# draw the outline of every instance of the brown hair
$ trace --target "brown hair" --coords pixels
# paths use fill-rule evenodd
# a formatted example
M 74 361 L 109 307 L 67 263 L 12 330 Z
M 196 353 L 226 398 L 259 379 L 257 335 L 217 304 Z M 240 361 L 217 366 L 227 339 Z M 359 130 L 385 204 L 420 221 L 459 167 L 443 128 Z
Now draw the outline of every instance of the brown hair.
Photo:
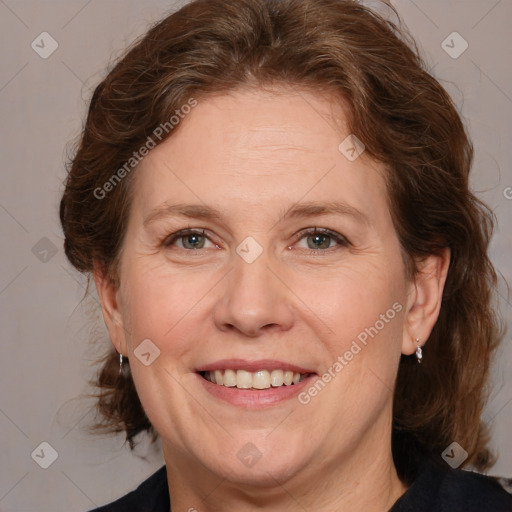
M 424 455 L 439 454 L 454 440 L 470 454 L 466 463 L 485 470 L 490 464 L 485 427 L 481 423 L 490 359 L 499 339 L 498 323 L 491 302 L 497 278 L 487 253 L 494 220 L 490 211 L 470 192 L 467 181 L 474 151 L 450 96 L 428 72 L 411 37 L 398 25 L 352 0 L 195 0 L 155 25 L 118 62 L 94 91 L 79 147 L 70 165 L 60 211 L 67 257 L 78 270 L 89 273 L 98 267 L 116 283 L 116 271 L 130 204 L 131 174 L 125 163 L 189 100 L 248 86 L 259 87 L 284 84 L 303 89 L 335 92 L 348 105 L 349 130 L 364 142 L 368 155 L 385 164 L 390 209 L 409 271 L 414 274 L 417 260 L 449 246 L 451 259 L 440 315 L 427 344 L 421 368 L 409 357 L 402 357 L 394 399 L 393 452 L 399 476 L 410 477 Z M 105 418 L 103 425 L 114 431 L 125 431 L 131 446 L 138 432 L 154 431 L 139 401 L 130 374 L 119 378 L 117 354 L 110 352 L 98 377 L 99 409 Z M 173 134 L 171 128 L 161 140 Z M 111 182 L 114 175 L 124 178 Z

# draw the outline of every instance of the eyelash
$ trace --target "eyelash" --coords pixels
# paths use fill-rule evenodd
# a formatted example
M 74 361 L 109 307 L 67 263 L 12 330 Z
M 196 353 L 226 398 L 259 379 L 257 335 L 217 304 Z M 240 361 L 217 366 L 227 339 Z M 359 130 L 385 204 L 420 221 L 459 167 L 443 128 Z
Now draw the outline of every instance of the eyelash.
M 342 247 L 346 248 L 352 245 L 347 238 L 342 235 L 338 233 L 325 228 L 319 228 L 315 227 L 313 228 L 307 228 L 299 232 L 295 236 L 296 243 L 302 239 L 308 236 L 320 235 L 328 237 L 337 243 Z M 306 251 L 310 251 L 311 254 L 314 254 L 330 252 L 339 248 L 334 247 L 330 247 L 327 249 L 305 249 Z
M 315 227 L 305 229 L 294 235 L 295 243 L 308 236 L 320 235 L 327 236 L 344 248 L 351 246 L 350 242 L 346 237 L 328 229 Z M 206 234 L 206 230 L 202 229 L 197 229 L 190 228 L 181 230 L 168 236 L 163 240 L 162 245 L 165 247 L 171 247 L 176 241 L 189 235 L 197 234 L 203 236 L 213 243 Z M 324 252 L 330 252 L 337 249 L 330 247 L 326 249 L 304 249 L 312 254 L 316 254 Z M 189 252 L 194 252 L 201 249 L 182 249 Z

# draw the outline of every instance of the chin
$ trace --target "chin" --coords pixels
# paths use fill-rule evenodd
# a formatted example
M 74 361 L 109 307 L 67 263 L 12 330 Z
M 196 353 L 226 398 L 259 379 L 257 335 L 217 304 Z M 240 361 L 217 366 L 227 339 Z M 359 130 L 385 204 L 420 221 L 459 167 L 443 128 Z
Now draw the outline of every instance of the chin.
M 217 457 L 212 454 L 208 461 L 202 460 L 203 464 L 208 465 L 212 471 L 234 483 L 245 485 L 251 485 L 259 487 L 275 487 L 277 482 L 282 483 L 290 479 L 303 468 L 307 466 L 306 454 L 303 453 L 304 443 L 290 443 L 290 439 L 283 435 L 272 440 L 264 439 L 268 432 L 260 436 L 253 435 L 251 441 L 246 435 L 236 440 L 236 436 L 225 448 L 220 448 L 221 457 Z
M 279 460 L 265 460 L 264 454 L 260 460 L 250 467 L 238 462 L 238 460 L 232 464 L 218 463 L 221 461 L 213 461 L 213 468 L 215 472 L 224 478 L 228 479 L 231 483 L 244 486 L 253 486 L 259 488 L 275 488 L 277 484 L 283 484 L 299 472 L 301 465 L 298 461 L 291 458 L 283 457 L 279 457 Z

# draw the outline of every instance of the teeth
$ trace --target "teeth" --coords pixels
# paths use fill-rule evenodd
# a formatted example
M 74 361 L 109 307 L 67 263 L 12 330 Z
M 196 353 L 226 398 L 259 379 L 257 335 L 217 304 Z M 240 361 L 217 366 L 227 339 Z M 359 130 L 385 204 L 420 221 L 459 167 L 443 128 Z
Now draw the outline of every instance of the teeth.
M 252 384 L 253 378 L 251 373 L 244 370 L 237 370 L 237 382 L 236 387 L 240 389 L 248 389 L 252 387 Z
M 269 371 L 264 370 L 256 372 L 252 375 L 252 387 L 256 389 L 265 389 L 270 388 L 271 384 L 270 375 Z
M 237 383 L 237 375 L 235 371 L 233 370 L 229 370 L 229 369 L 224 371 L 223 382 L 217 382 L 217 384 L 223 385 L 227 387 L 236 387 Z M 219 372 L 221 375 L 222 378 L 222 373 L 219 369 Z
M 270 371 L 262 370 L 254 372 L 250 372 L 243 370 L 237 370 L 227 369 L 225 370 L 218 370 L 205 372 L 204 377 L 211 382 L 220 385 L 228 387 L 235 387 L 239 389 L 256 389 L 260 390 L 272 387 L 280 387 L 284 385 L 289 386 L 293 384 L 297 384 L 309 375 L 296 372 L 277 369 Z
M 271 383 L 272 387 L 278 387 L 283 385 L 284 381 L 284 375 L 282 370 L 273 370 L 270 375 Z

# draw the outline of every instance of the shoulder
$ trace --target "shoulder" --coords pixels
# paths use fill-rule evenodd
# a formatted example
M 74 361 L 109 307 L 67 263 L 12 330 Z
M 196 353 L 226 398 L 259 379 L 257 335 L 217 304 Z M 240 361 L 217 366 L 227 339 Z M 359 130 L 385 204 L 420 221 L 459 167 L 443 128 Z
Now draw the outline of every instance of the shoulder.
M 167 478 L 166 467 L 164 466 L 143 482 L 133 491 L 113 502 L 95 509 L 89 512 L 168 512 L 170 508 L 170 502 Z
M 416 479 L 402 497 L 395 504 L 389 512 L 508 512 L 512 512 L 512 496 L 500 484 L 496 478 L 469 471 L 457 469 L 452 469 L 445 465 L 432 462 L 428 462 L 423 467 Z
M 494 511 L 495 512 L 512 512 L 512 495 L 507 492 L 500 484 L 496 478 L 468 471 L 458 470 L 453 470 L 448 472 L 442 483 L 440 490 L 440 499 L 448 503 L 452 500 L 460 509 L 466 512 Z

